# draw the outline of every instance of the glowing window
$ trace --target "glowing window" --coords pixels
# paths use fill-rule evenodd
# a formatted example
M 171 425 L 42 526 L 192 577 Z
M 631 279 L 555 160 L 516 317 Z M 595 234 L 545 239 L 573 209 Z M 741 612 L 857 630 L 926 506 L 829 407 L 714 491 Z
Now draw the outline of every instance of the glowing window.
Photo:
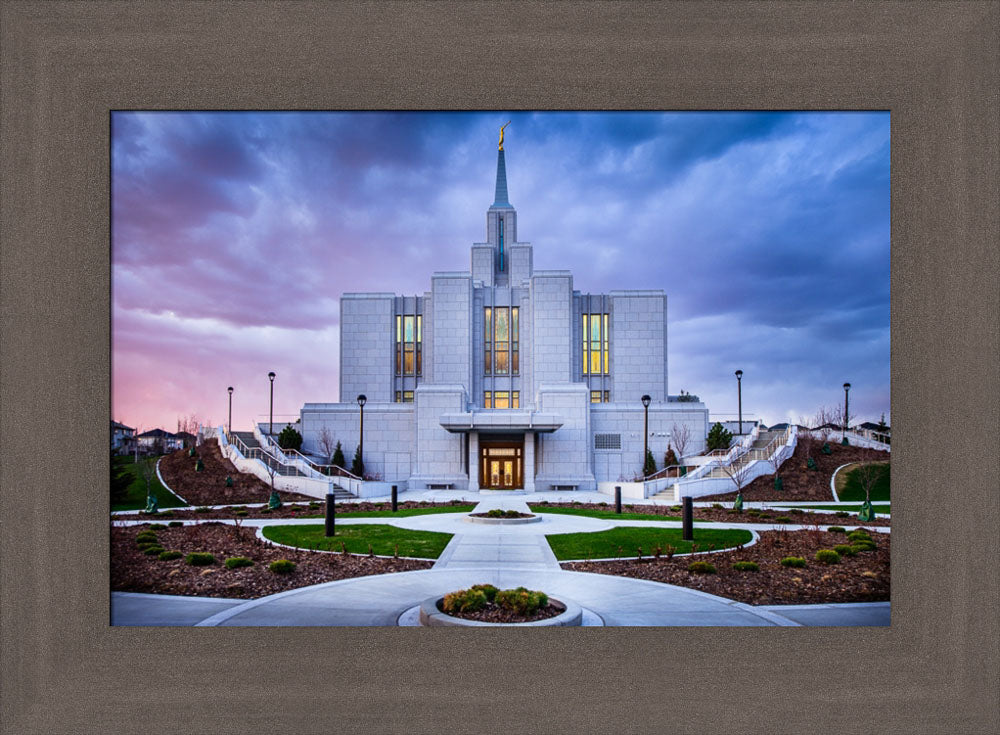
M 494 393 L 494 403 L 493 408 L 498 409 L 506 409 L 510 408 L 510 401 L 509 392 L 505 391 L 498 391 Z

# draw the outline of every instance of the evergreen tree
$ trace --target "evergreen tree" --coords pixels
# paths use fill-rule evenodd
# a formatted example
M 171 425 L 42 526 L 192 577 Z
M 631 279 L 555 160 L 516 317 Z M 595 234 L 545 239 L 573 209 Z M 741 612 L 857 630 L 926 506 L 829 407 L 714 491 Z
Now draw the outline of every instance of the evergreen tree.
M 360 444 L 356 449 L 352 463 L 351 473 L 359 477 L 363 477 L 364 469 L 361 452 Z
M 120 458 L 116 457 L 113 450 L 111 454 L 110 475 L 110 499 L 112 505 L 125 502 L 127 499 L 128 491 L 133 479 L 131 472 L 124 466 Z
M 643 471 L 644 476 L 654 475 L 657 470 L 655 459 L 651 451 L 647 447 Z
M 301 449 L 303 437 L 297 430 L 290 426 L 286 426 L 280 433 L 278 439 L 279 447 L 283 449 L 292 449 L 297 451 Z
M 727 449 L 730 445 L 732 438 L 732 434 L 724 428 L 722 424 L 717 422 L 711 428 L 707 437 L 707 449 L 710 451 L 717 449 Z
M 678 459 L 672 447 L 668 443 L 668 448 L 664 456 L 664 468 L 676 465 L 680 464 L 679 463 Z
M 346 461 L 340 441 L 337 441 L 335 449 L 332 459 L 332 464 L 342 468 L 346 465 Z

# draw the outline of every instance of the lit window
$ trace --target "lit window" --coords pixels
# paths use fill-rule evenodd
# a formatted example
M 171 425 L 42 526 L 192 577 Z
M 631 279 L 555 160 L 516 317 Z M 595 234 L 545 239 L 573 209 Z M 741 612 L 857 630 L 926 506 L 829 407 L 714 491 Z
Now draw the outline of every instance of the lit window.
M 484 311 L 484 373 L 489 376 L 492 372 L 492 359 L 491 355 L 492 341 L 492 308 L 486 307 Z
M 509 328 L 509 307 L 496 307 L 494 311 L 495 326 L 494 333 L 494 374 L 505 375 L 509 373 L 508 354 L 510 333 Z
M 488 409 L 492 408 L 492 391 L 484 391 L 484 408 Z
M 601 403 L 601 391 L 590 391 L 590 397 L 591 403 Z
M 494 393 L 494 403 L 493 408 L 498 409 L 506 409 L 510 408 L 510 401 L 509 392 L 505 391 L 498 391 Z
M 422 315 L 416 315 L 416 375 L 422 375 Z
M 403 319 L 403 338 L 404 348 L 403 375 L 414 375 L 414 330 L 415 318 L 411 315 L 406 315 Z
M 582 349 L 581 354 L 582 374 L 609 374 L 609 327 L 608 314 L 581 314 L 581 323 Z
M 400 401 L 401 403 L 401 392 L 399 391 L 395 391 L 395 402 L 399 403 Z
M 609 397 L 609 391 L 605 390 L 607 391 L 604 391 L 604 402 L 610 402 Z
M 395 318 L 396 331 L 395 364 L 395 369 L 396 375 L 400 375 L 402 367 L 402 337 L 401 316 L 397 315 Z
M 512 400 L 511 407 L 515 409 L 519 408 L 519 391 L 513 391 L 512 396 Z
M 589 364 L 587 352 L 588 343 L 587 339 L 589 319 L 589 315 L 583 313 L 582 318 L 582 328 L 581 332 L 582 336 L 582 371 L 585 376 L 589 373 Z
M 484 375 L 494 375 L 519 374 L 519 307 L 484 307 Z
M 403 391 L 402 402 L 407 403 L 412 403 L 414 400 L 414 391 Z
M 519 374 L 519 307 L 512 307 L 511 312 L 511 374 L 515 375 Z

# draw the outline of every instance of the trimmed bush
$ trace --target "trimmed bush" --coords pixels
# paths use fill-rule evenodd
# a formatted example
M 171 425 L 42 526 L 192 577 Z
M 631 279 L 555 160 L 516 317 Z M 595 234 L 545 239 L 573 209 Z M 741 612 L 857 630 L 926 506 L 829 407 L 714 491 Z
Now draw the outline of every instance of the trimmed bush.
M 179 551 L 171 550 L 169 551 L 163 551 L 159 554 L 158 558 L 163 561 L 176 559 L 181 557 L 184 555 Z
M 845 528 L 840 526 L 829 526 L 828 529 L 829 532 L 836 532 L 843 533 L 845 532 Z
M 211 512 L 211 508 L 205 506 L 202 506 L 195 508 L 195 512 L 198 513 L 206 513 Z
M 869 551 L 873 551 L 877 548 L 874 542 L 870 541 L 859 541 L 852 542 L 852 547 L 855 551 L 860 552 Z
M 244 510 L 239 510 L 235 512 L 235 516 L 239 516 L 243 517 L 248 515 L 248 511 Z
M 143 549 L 142 553 L 146 555 L 158 555 L 164 551 L 164 547 L 157 545 L 149 546 Z
M 487 596 L 482 589 L 471 589 L 461 590 L 446 594 L 443 599 L 442 606 L 443 611 L 447 613 L 464 612 L 473 612 L 479 610 L 485 606 L 487 602 Z
M 183 522 L 179 521 L 170 521 L 168 524 L 169 527 L 180 527 L 184 525 Z
M 791 522 L 791 518 L 788 516 L 779 516 L 774 519 L 777 522 L 782 523 L 786 523 Z
M 470 588 L 473 590 L 478 590 L 484 593 L 488 602 L 493 602 L 499 589 L 490 584 L 477 584 Z
M 804 514 L 805 511 L 800 508 L 790 508 L 788 512 L 795 515 Z
M 815 560 L 822 563 L 830 565 L 840 563 L 841 559 L 840 555 L 837 551 L 830 549 L 820 549 L 815 554 Z
M 140 540 L 144 538 L 150 538 L 154 540 L 158 537 L 155 531 L 149 530 L 141 530 L 136 535 L 136 541 Z
M 722 509 L 725 507 L 720 503 L 714 503 L 710 506 L 714 509 Z
M 801 568 L 806 566 L 806 560 L 801 557 L 790 556 L 783 558 L 780 562 L 782 566 L 796 568 Z
M 836 511 L 835 514 L 837 517 L 844 518 L 848 517 L 852 514 L 846 511 Z
M 272 512 L 272 509 L 269 507 L 263 507 L 258 510 L 262 513 L 268 514 Z
M 855 556 L 858 552 L 850 545 L 844 544 L 841 544 L 834 546 L 834 551 L 835 551 L 842 556 Z
M 236 568 L 252 566 L 255 563 L 251 559 L 241 556 L 227 558 L 225 561 L 225 567 L 228 569 L 236 569 Z
M 166 525 L 159 523 L 154 523 L 149 525 L 149 531 L 164 530 L 168 527 Z
M 757 563 L 750 561 L 737 561 L 732 564 L 732 568 L 736 571 L 740 571 L 755 572 L 759 571 L 759 566 Z
M 160 510 L 157 515 L 161 517 L 165 517 L 169 518 L 174 516 L 174 512 L 171 510 Z
M 185 558 L 185 563 L 194 566 L 205 566 L 215 563 L 216 560 L 213 554 L 205 552 L 191 552 Z
M 296 567 L 296 563 L 285 559 L 281 559 L 273 562 L 269 565 L 269 570 L 275 573 L 282 574 L 287 574 L 293 572 Z
M 522 615 L 531 615 L 539 609 L 548 605 L 548 597 L 544 592 L 528 590 L 522 586 L 518 588 L 498 591 L 495 597 L 496 604 Z
M 852 541 L 861 540 L 866 540 L 871 541 L 871 536 L 865 531 L 858 529 L 847 534 L 847 538 Z
M 689 573 L 704 574 L 715 574 L 717 570 L 711 563 L 703 561 L 696 561 L 689 564 L 688 569 Z

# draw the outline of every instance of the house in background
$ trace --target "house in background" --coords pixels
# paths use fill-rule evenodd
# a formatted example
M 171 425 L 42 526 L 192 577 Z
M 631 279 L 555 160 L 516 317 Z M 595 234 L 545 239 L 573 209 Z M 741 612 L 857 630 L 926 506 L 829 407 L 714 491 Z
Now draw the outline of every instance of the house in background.
M 174 436 L 181 441 L 181 448 L 188 449 L 197 445 L 197 438 L 195 435 L 185 431 L 179 431 L 174 434 Z
M 887 424 L 881 423 L 864 422 L 851 430 L 855 433 L 872 440 L 886 444 L 891 444 L 891 429 Z
M 111 450 L 117 454 L 127 454 L 135 450 L 136 430 L 117 421 L 111 421 Z
M 139 434 L 137 438 L 140 453 L 149 454 L 153 453 L 160 454 L 172 452 L 177 450 L 183 448 L 183 440 L 176 435 L 161 429 L 157 428 Z

